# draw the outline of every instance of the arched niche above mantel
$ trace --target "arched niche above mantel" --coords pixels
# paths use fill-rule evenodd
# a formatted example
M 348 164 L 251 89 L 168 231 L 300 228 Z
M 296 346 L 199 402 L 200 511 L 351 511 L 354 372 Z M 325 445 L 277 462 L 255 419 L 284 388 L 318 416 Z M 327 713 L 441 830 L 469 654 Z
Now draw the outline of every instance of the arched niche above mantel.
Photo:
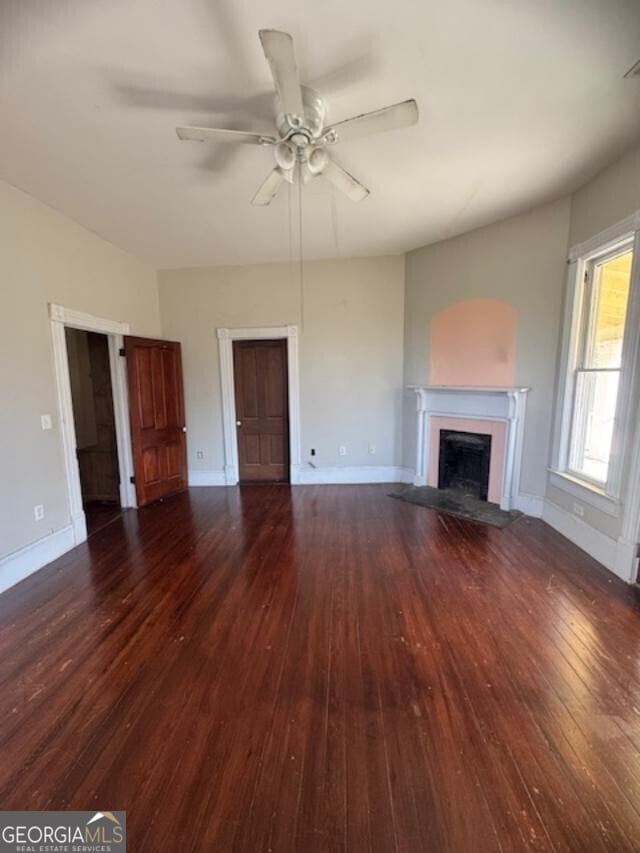
M 505 301 L 494 299 L 470 299 L 451 305 L 434 316 L 430 326 L 430 350 L 429 381 L 430 385 L 457 386 L 513 386 L 515 382 L 518 312 L 514 305 Z

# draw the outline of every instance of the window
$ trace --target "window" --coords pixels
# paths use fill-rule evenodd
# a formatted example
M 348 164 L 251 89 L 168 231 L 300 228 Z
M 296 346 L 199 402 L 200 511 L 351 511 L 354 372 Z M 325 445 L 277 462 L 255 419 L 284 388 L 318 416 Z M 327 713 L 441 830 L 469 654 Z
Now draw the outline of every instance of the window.
M 587 261 L 584 265 L 584 275 L 581 299 L 573 383 L 574 398 L 570 432 L 568 470 L 583 478 L 605 486 L 608 480 L 619 391 L 625 328 L 629 302 L 633 251 L 628 245 L 606 255 Z
M 572 250 L 570 264 L 570 285 L 567 295 L 565 335 L 562 350 L 563 369 L 558 391 L 558 416 L 551 482 L 611 514 L 618 514 L 623 462 L 627 444 L 627 434 L 633 426 L 630 421 L 640 377 L 636 369 L 640 331 L 640 297 L 635 262 L 640 254 L 640 213 Z

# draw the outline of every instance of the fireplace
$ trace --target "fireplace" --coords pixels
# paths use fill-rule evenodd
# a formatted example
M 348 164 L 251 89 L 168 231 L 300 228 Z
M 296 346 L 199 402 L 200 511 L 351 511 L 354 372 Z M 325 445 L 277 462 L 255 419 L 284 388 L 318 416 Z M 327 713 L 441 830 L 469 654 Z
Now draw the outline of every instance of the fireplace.
M 491 435 L 447 429 L 440 429 L 439 450 L 438 489 L 455 488 L 482 500 L 487 500 L 489 485 L 489 479 L 492 439 Z
M 445 430 L 490 437 L 489 452 L 489 473 L 486 499 L 491 503 L 498 503 L 503 510 L 519 508 L 524 499 L 519 492 L 527 392 L 527 387 L 496 387 L 415 385 L 408 387 L 416 393 L 415 472 L 413 481 L 416 486 L 428 485 L 435 488 L 439 487 L 440 463 L 440 433 Z

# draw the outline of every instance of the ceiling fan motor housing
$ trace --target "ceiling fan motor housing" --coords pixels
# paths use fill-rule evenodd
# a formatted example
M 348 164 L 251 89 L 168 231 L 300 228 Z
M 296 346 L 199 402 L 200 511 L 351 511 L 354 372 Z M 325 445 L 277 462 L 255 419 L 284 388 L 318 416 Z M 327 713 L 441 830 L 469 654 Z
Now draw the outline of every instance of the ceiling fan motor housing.
M 326 110 L 324 100 L 321 95 L 309 87 L 301 86 L 302 98 L 304 110 L 304 116 L 291 116 L 282 112 L 278 103 L 277 108 L 278 112 L 276 120 L 276 125 L 280 134 L 283 139 L 292 141 L 297 147 L 302 147 L 320 138 L 324 126 Z

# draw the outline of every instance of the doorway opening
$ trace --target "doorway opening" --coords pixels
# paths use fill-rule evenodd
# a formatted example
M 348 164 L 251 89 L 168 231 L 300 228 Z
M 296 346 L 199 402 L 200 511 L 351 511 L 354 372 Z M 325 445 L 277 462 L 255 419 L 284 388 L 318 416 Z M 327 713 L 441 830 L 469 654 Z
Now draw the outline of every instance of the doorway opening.
M 286 339 L 237 340 L 233 342 L 234 383 L 239 479 L 240 483 L 268 482 L 273 483 L 288 483 L 290 479 L 289 438 L 288 357 Z
M 50 328 L 52 339 L 61 436 L 68 498 L 74 546 L 87 540 L 87 524 L 84 510 L 78 460 L 66 333 L 67 328 L 99 333 L 107 339 L 116 433 L 120 488 L 119 501 L 121 508 L 137 507 L 136 500 L 130 426 L 125 359 L 120 357 L 125 338 L 130 332 L 128 323 L 99 317 L 49 302 Z
M 120 496 L 120 479 L 116 424 L 108 339 L 106 334 L 66 327 L 65 332 L 78 466 L 83 509 L 85 514 L 88 536 L 100 529 L 119 516 L 122 510 Z

